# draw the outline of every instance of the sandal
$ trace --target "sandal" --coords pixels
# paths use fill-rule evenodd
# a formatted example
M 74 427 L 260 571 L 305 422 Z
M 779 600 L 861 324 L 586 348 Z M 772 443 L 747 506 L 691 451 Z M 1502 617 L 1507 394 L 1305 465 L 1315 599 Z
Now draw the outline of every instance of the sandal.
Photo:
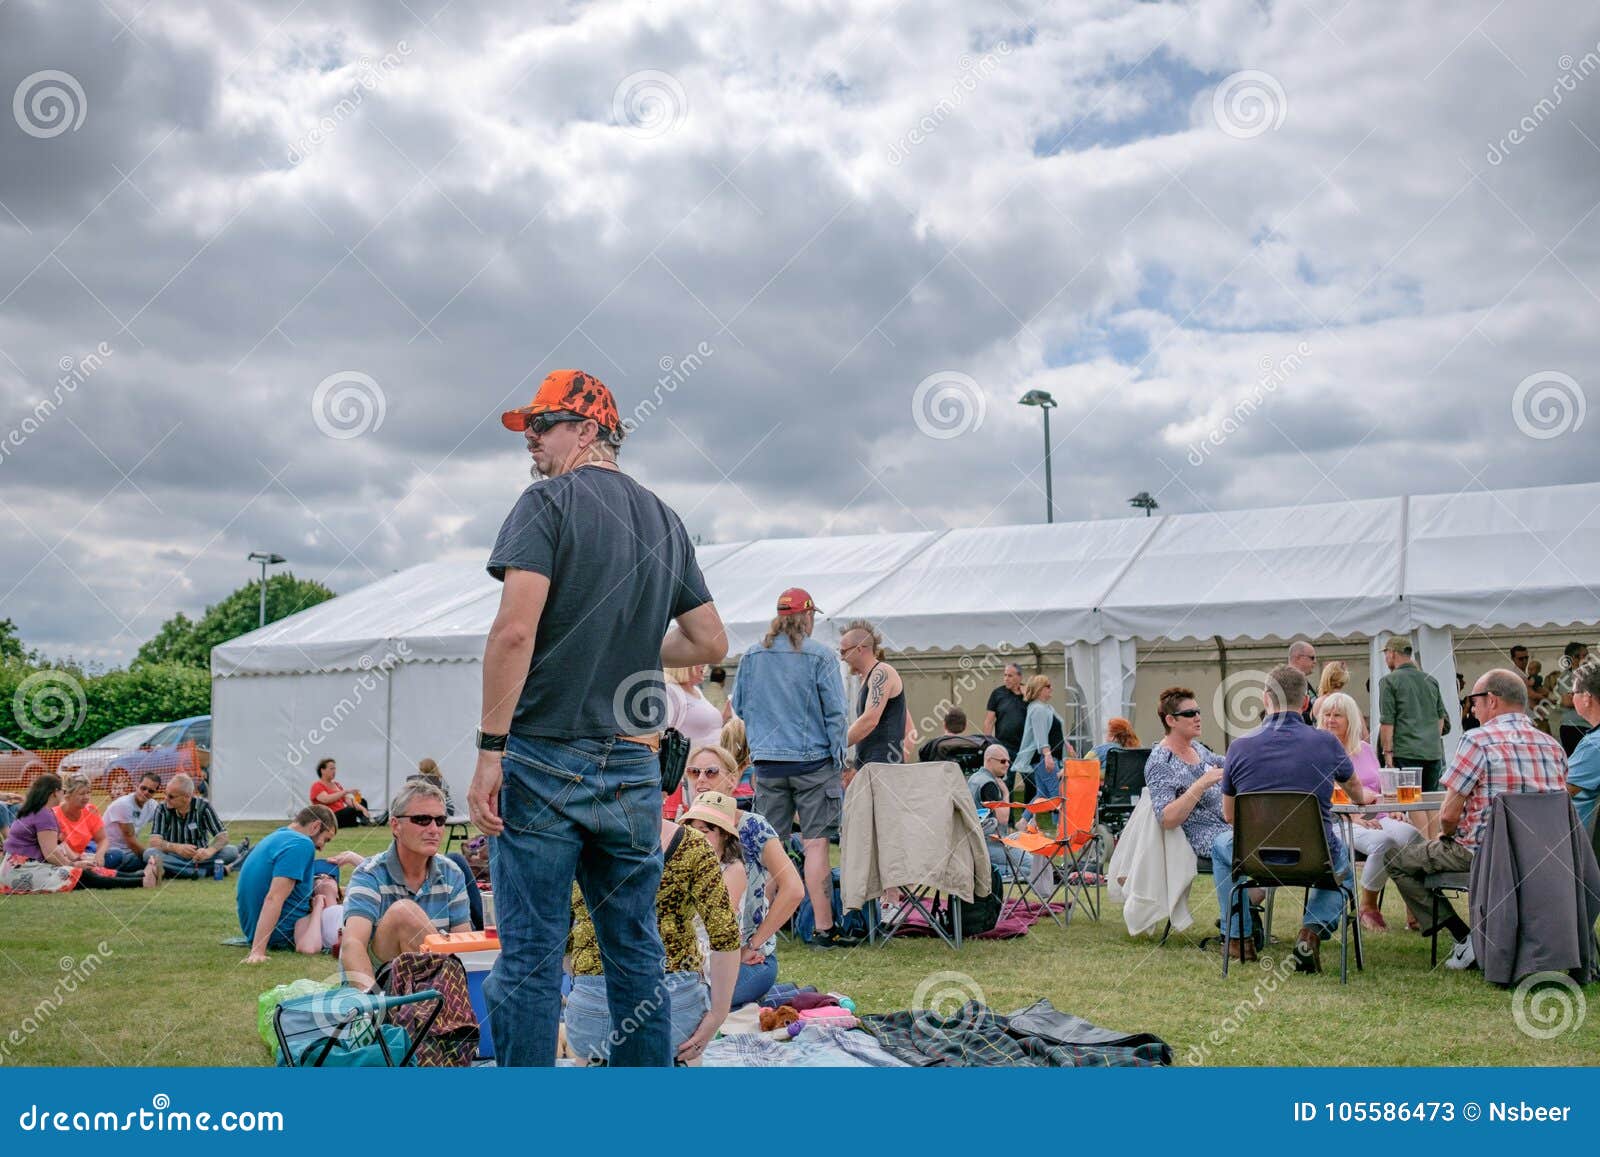
M 1361 909 L 1358 914 L 1361 928 L 1365 931 L 1383 933 L 1388 931 L 1387 925 L 1380 911 L 1376 909 Z

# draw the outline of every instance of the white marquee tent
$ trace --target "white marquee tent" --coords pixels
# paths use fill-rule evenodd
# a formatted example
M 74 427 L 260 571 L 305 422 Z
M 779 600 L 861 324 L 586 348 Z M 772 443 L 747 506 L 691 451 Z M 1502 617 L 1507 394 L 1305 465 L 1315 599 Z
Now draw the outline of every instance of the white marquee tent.
M 1256 639 L 1301 635 L 1370 638 L 1375 666 L 1386 633 L 1414 633 L 1425 665 L 1445 687 L 1454 686 L 1454 631 L 1600 622 L 1600 483 L 1557 487 L 1357 501 L 1313 506 L 1041 525 L 747 542 L 701 547 L 698 556 L 738 653 L 762 636 L 777 592 L 789 584 L 806 587 L 834 624 L 859 616 L 878 623 L 892 651 L 1065 644 L 1073 681 L 1084 691 L 1094 732 L 1131 700 L 1137 640 Z M 459 797 L 470 775 L 484 641 L 500 592 L 479 561 L 419 565 L 219 646 L 212 655 L 217 804 L 225 816 L 278 818 L 305 799 L 317 758 L 337 753 L 342 782 L 384 801 L 424 754 L 438 759 Z

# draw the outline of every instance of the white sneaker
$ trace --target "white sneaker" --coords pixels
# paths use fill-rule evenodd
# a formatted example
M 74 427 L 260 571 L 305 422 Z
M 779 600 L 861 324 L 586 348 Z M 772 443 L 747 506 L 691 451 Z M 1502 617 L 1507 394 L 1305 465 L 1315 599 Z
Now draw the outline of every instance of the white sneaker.
M 1464 940 L 1456 942 L 1453 949 L 1443 964 L 1446 969 L 1460 971 L 1471 969 L 1477 965 L 1475 952 L 1470 936 Z

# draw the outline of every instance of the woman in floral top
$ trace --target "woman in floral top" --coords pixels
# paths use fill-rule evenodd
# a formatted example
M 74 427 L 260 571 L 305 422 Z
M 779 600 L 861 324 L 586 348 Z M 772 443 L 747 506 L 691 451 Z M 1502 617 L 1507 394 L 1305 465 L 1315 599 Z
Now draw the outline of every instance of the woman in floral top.
M 670 1000 L 673 1053 L 680 1064 L 696 1064 L 729 1012 L 738 967 L 739 929 L 715 852 L 700 833 L 663 820 L 661 830 L 664 864 L 657 900 L 658 925 L 666 960 L 665 990 Z M 574 982 L 566 1006 L 567 1046 L 578 1059 L 591 1062 L 608 1060 L 613 1026 L 605 989 L 602 960 L 593 922 L 577 884 L 572 888 L 572 928 L 567 942 Z M 702 972 L 705 965 L 695 933 L 695 916 L 705 924 L 712 951 L 709 986 Z M 621 1022 L 629 1019 L 629 1010 L 618 1010 Z
M 1153 810 L 1164 829 L 1171 830 L 1181 826 L 1197 856 L 1211 858 L 1214 838 L 1232 826 L 1223 818 L 1220 786 L 1223 760 L 1199 741 L 1203 721 L 1192 690 L 1175 687 L 1162 691 L 1157 708 L 1165 734 L 1163 741 L 1152 750 L 1145 769 L 1146 784 Z
M 741 951 L 739 975 L 733 997 L 735 1007 L 761 999 L 774 984 L 778 973 L 776 934 L 790 919 L 804 896 L 804 885 L 777 832 L 763 816 L 750 812 L 739 814 L 738 841 L 744 877 L 741 895 L 735 878 L 728 878 L 730 894 L 739 913 Z M 691 751 L 685 774 L 696 796 L 707 791 L 734 797 L 739 780 L 739 766 L 730 752 L 719 746 L 704 746 Z

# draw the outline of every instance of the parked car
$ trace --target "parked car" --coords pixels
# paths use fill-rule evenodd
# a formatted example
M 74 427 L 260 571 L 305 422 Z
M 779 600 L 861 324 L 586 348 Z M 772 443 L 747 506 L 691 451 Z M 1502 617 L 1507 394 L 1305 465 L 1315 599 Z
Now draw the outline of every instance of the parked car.
M 0 735 L 0 789 L 24 791 L 33 778 L 47 770 L 46 764 L 35 752 L 21 747 Z
M 96 780 L 101 778 L 106 767 L 113 759 L 141 748 L 167 724 L 161 721 L 122 728 L 103 737 L 90 746 L 68 753 L 59 764 L 59 772 L 63 777 L 76 772 L 86 773 Z
M 115 797 L 130 791 L 137 780 L 146 771 L 155 771 L 163 784 L 180 771 L 193 774 L 195 768 L 185 755 L 186 745 L 192 745 L 200 767 L 209 767 L 212 723 L 212 716 L 206 715 L 179 720 L 164 726 L 138 749 L 123 754 L 111 760 L 95 782 L 96 787 Z

